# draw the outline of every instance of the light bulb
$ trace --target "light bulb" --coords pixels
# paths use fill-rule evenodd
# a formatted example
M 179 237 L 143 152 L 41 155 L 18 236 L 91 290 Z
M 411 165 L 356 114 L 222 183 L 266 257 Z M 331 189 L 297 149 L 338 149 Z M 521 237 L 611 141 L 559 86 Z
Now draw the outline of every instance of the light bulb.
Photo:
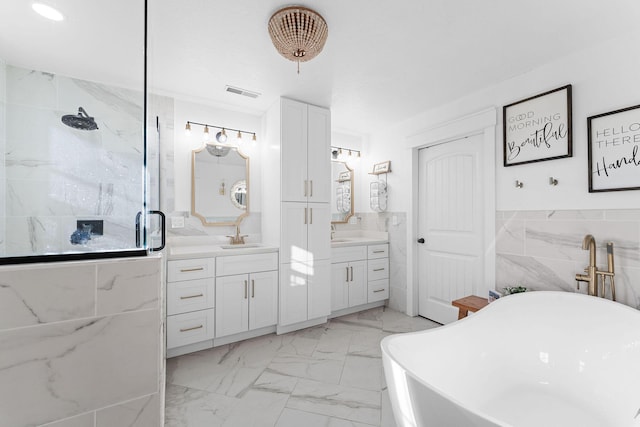
M 191 127 L 189 122 L 187 122 L 185 128 L 185 134 L 187 135 L 191 135 Z
M 209 129 L 207 125 L 205 125 L 203 136 L 204 141 L 207 142 L 211 139 L 210 138 Z

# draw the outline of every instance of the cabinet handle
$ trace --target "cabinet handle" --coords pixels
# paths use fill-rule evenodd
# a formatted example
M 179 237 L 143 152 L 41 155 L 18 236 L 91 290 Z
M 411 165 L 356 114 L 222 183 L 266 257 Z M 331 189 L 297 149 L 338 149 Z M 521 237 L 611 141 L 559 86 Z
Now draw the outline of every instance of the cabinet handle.
M 309 196 L 312 197 L 313 197 L 313 180 L 308 181 L 310 182 L 310 192 Z
M 254 279 L 251 280 L 252 290 L 251 297 L 254 298 L 255 294 L 255 283 Z
M 309 224 L 313 224 L 313 208 L 309 208 L 310 214 L 310 219 Z
M 181 269 L 180 272 L 187 272 L 200 271 L 204 270 L 204 267 L 196 267 L 198 268 Z
M 201 293 L 196 295 L 182 296 L 179 298 L 182 300 L 194 298 L 203 297 L 203 294 Z
M 307 214 L 308 208 L 305 207 L 304 212 L 304 224 L 307 225 L 307 220 L 308 212 Z
M 350 269 L 351 275 L 351 281 L 353 281 L 353 268 L 351 265 Z
M 345 267 L 346 273 L 346 281 L 348 284 L 349 280 L 349 268 L 347 267 Z
M 248 281 L 246 280 L 244 280 L 244 286 L 245 290 L 244 297 L 246 300 L 248 296 Z
M 202 323 L 201 325 L 193 327 L 188 328 L 180 329 L 180 332 L 185 332 L 193 330 L 195 330 L 203 328 L 203 327 Z
M 308 181 L 306 180 L 304 180 L 304 197 L 307 197 L 307 191 Z
M 385 253 L 385 250 L 374 250 L 373 253 Z
M 376 290 L 372 291 L 375 293 L 382 292 L 386 289 L 384 288 Z
M 384 271 L 386 269 L 384 268 L 379 268 L 377 269 L 373 269 L 374 272 L 380 271 Z

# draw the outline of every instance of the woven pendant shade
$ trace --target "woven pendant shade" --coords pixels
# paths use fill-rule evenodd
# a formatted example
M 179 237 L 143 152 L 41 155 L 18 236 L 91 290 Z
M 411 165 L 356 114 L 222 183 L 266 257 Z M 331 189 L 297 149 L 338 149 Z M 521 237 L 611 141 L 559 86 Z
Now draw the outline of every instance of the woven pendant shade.
M 273 43 L 276 48 L 281 55 L 290 60 L 296 62 L 305 62 L 310 60 L 317 56 L 323 49 L 328 33 L 328 28 L 324 19 L 316 12 L 308 8 L 300 6 L 291 6 L 282 9 L 274 13 L 269 21 L 268 30 Z

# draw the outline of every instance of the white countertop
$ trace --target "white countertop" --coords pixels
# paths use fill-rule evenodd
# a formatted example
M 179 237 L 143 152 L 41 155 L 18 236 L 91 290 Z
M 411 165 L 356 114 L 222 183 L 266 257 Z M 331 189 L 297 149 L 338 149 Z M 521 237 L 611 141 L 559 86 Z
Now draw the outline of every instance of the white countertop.
M 278 252 L 279 248 L 260 243 L 248 242 L 246 244 L 230 245 L 226 242 L 210 238 L 191 238 L 174 238 L 169 241 L 167 253 L 167 258 L 171 260 L 188 259 L 202 257 L 215 257 L 233 255 L 239 255 L 274 252 Z
M 356 231 L 336 231 L 332 240 L 331 241 L 331 247 L 334 248 L 353 246 L 388 243 L 388 232 L 379 232 L 358 230 Z

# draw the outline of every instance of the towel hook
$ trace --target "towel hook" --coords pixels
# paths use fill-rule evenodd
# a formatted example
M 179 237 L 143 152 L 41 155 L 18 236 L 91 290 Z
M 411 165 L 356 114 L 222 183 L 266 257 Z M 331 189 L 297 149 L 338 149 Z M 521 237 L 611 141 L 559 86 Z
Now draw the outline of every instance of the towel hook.
M 556 186 L 558 185 L 558 180 L 553 177 L 549 177 L 549 185 Z
M 515 187 L 518 188 L 523 188 L 524 183 L 518 180 L 516 180 L 515 183 Z

